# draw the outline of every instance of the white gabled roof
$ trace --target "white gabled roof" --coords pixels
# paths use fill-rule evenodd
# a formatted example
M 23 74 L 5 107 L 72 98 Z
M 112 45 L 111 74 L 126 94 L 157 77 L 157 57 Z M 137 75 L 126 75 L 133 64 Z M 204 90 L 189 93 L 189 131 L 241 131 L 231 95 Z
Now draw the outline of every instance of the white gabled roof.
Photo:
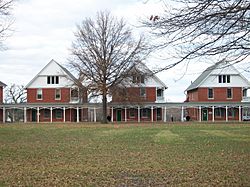
M 36 76 L 27 84 L 25 88 L 29 88 L 40 76 L 55 75 L 67 76 L 68 79 L 73 82 L 77 82 L 77 79 L 65 68 L 54 60 L 52 59 Z M 48 68 L 52 66 L 53 66 L 60 70 L 60 72 L 55 72 L 55 70 L 51 69 Z
M 204 81 L 211 75 L 222 75 L 220 74 L 227 75 L 236 75 L 240 76 L 241 79 L 245 82 L 247 86 L 250 86 L 250 82 L 232 65 L 227 62 L 223 61 L 221 61 L 207 68 L 196 80 L 192 83 L 191 84 L 185 91 L 189 91 L 197 88 L 201 86 Z
M 149 84 L 151 78 L 152 79 L 154 80 L 156 84 L 155 86 L 157 87 L 161 87 L 165 89 L 167 89 L 168 88 L 165 83 L 160 80 L 156 75 L 157 74 L 155 74 L 143 63 L 141 62 L 137 64 L 135 68 L 139 70 L 137 71 L 141 71 L 141 72 L 146 74 L 148 75 L 148 79 L 149 79 L 146 84 L 145 85 L 147 88 L 147 83 Z

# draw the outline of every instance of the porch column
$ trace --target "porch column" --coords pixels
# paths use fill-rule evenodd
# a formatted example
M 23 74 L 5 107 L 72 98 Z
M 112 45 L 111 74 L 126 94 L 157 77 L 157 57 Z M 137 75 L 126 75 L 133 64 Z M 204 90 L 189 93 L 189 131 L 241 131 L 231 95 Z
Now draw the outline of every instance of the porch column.
M 241 106 L 239 106 L 239 121 L 243 120 L 241 118 Z
M 115 121 L 114 120 L 113 115 L 114 113 L 113 112 L 114 108 L 112 106 L 111 109 L 111 122 Z
M 50 121 L 52 124 L 53 120 L 53 109 L 54 108 L 50 107 Z
M 28 108 L 24 107 L 24 123 L 28 122 L 27 121 L 27 109 Z
M 41 122 L 40 121 L 40 116 L 39 107 L 37 107 L 37 123 Z
M 226 113 L 226 123 L 228 120 L 228 106 L 225 107 Z
M 199 120 L 201 123 L 202 119 L 202 115 L 201 106 L 199 106 Z
M 13 113 L 12 111 L 12 118 L 14 123 L 15 121 L 15 106 L 13 110 L 12 108 Z
M 96 108 L 94 106 L 94 122 L 96 122 Z
M 125 106 L 125 122 L 127 122 L 127 108 Z
M 166 122 L 166 105 L 164 108 L 164 122 Z
M 63 107 L 63 122 L 66 122 L 66 114 L 65 107 Z
M 215 113 L 214 115 L 215 108 L 216 107 L 212 106 L 212 122 L 216 121 L 215 120 Z
M 184 122 L 184 107 L 182 105 L 181 110 L 181 121 Z
M 138 122 L 140 122 L 140 106 L 138 106 Z
M 4 106 L 3 108 L 3 123 L 7 122 L 6 121 L 6 110 Z
M 154 109 L 152 105 L 151 107 L 151 122 L 155 121 L 154 120 Z
M 79 107 L 77 107 L 77 123 L 79 123 Z

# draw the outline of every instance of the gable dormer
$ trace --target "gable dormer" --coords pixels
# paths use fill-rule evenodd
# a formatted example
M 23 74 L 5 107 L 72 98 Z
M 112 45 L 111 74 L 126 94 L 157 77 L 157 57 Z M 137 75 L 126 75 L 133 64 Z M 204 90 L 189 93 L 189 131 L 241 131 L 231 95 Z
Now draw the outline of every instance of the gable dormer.
M 66 87 L 70 87 L 75 84 L 73 83 L 76 81 L 75 77 L 62 66 L 55 61 L 56 60 L 51 60 L 32 80 L 27 84 L 26 88 L 55 88 Z
M 247 98 L 246 94 L 248 89 L 250 89 L 250 83 L 235 67 L 228 63 L 224 62 L 220 62 L 208 68 L 186 89 L 187 93 L 187 101 L 208 101 L 229 102 L 234 101 L 236 102 L 243 101 L 244 98 Z
M 27 102 L 30 103 L 72 103 L 87 102 L 87 92 L 79 81 L 65 68 L 54 60 L 51 60 L 28 84 L 26 87 L 27 91 Z M 77 95 L 76 93 L 77 90 Z
M 122 86 L 118 89 L 114 89 L 112 95 L 112 101 L 115 102 L 163 102 L 165 101 L 164 94 L 164 90 L 168 88 L 144 63 L 138 63 L 136 66 L 131 69 L 130 70 L 128 74 L 130 77 L 123 82 L 123 86 Z
M 250 87 L 250 83 L 235 67 L 228 63 L 224 62 L 221 62 L 209 67 L 186 89 L 186 91 L 190 91 L 198 88 L 219 87 L 239 87 L 243 88 L 246 87 L 246 88 Z

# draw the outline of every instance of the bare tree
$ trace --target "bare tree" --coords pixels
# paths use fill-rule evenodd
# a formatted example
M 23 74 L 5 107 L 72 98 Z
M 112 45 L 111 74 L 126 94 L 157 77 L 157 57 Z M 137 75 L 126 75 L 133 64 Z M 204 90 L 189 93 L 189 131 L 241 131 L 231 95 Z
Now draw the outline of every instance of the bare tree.
M 149 20 L 145 21 L 144 25 L 150 28 L 154 36 L 158 38 L 156 46 L 158 48 L 164 48 L 173 47 L 174 56 L 179 58 L 170 64 L 166 65 L 164 69 L 168 69 L 174 67 L 175 65 L 195 59 L 205 59 L 209 58 L 218 61 L 225 60 L 232 63 L 236 63 L 244 61 L 250 54 L 250 4 L 249 0 L 202 0 L 204 1 L 196 0 L 173 0 L 178 7 L 174 8 L 168 8 L 166 7 L 164 15 L 152 15 Z M 168 4 L 165 0 L 164 3 Z
M 15 104 L 22 103 L 26 102 L 27 98 L 25 86 L 21 85 L 12 84 L 6 88 L 5 93 L 5 103 Z M 23 114 L 22 110 L 21 110 L 17 108 L 12 108 L 14 109 L 10 109 L 7 111 L 7 115 L 11 122 L 20 121 L 22 118 L 23 120 Z
M 11 85 L 6 88 L 5 93 L 6 93 L 5 96 L 5 103 L 9 103 L 14 104 L 22 103 L 26 102 L 27 99 L 25 87 L 22 85 L 11 84 Z
M 10 26 L 12 22 L 11 18 L 10 17 L 10 11 L 12 7 L 13 3 L 13 0 L 0 0 L 0 47 L 2 47 L 2 43 L 4 39 L 5 39 L 7 35 L 7 31 L 8 31 Z
M 113 88 L 125 80 L 128 75 L 129 70 L 138 62 L 148 55 L 148 49 L 144 38 L 140 37 L 137 42 L 133 37 L 131 30 L 122 19 L 119 20 L 111 15 L 109 12 L 98 12 L 95 21 L 90 18 L 86 18 L 81 24 L 77 26 L 78 31 L 75 34 L 76 39 L 73 43 L 72 49 L 73 59 L 71 63 L 70 63 L 73 68 L 78 71 L 80 77 L 84 80 L 90 81 L 88 87 L 91 93 L 99 94 L 102 96 L 103 110 L 102 122 L 107 124 L 107 96 L 112 88 Z

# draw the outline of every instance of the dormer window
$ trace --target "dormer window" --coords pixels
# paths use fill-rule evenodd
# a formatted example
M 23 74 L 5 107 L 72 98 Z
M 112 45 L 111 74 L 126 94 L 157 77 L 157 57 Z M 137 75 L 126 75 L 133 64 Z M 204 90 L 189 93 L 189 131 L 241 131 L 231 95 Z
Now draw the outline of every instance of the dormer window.
M 132 82 L 135 83 L 143 83 L 144 85 L 145 81 L 145 75 L 133 75 L 133 79 Z
M 59 76 L 47 76 L 47 84 L 59 84 Z
M 163 89 L 157 89 L 157 97 L 163 97 Z
M 221 83 L 230 83 L 231 80 L 230 75 L 219 75 L 218 78 L 218 82 Z

